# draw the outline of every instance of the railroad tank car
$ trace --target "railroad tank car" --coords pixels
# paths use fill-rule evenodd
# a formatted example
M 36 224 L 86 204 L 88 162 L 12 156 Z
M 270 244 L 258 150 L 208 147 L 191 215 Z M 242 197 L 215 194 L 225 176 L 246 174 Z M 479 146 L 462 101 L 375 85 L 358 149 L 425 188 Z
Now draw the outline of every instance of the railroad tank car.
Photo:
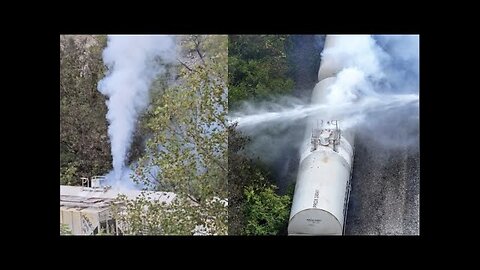
M 352 130 L 342 130 L 342 119 L 325 119 L 326 115 L 309 117 L 307 124 L 305 138 L 300 150 L 300 162 L 288 227 L 288 235 L 343 235 L 350 189 L 350 182 L 353 164 L 354 150 L 354 134 Z M 343 69 L 341 61 L 328 55 L 324 55 L 319 70 L 318 76 L 319 80 L 312 93 L 311 104 L 322 104 L 326 102 L 326 98 L 331 90 L 330 86 L 335 83 L 337 73 Z M 335 46 L 339 37 L 328 35 L 325 42 L 324 50 Z

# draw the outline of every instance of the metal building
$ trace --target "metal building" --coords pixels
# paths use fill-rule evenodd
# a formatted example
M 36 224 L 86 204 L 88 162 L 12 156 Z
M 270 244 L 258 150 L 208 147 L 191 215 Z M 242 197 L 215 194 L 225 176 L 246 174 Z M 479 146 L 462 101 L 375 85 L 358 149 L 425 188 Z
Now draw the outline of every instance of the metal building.
M 83 178 L 83 185 L 89 182 L 89 186 L 70 186 L 60 185 L 60 223 L 68 226 L 73 235 L 92 235 L 97 234 L 101 231 L 117 234 L 122 234 L 122 228 L 112 216 L 111 210 L 111 206 L 117 196 L 121 194 L 125 195 L 129 199 L 134 199 L 142 195 L 142 191 L 134 190 L 118 190 L 107 187 L 100 186 L 101 177 L 94 177 L 90 180 Z M 153 200 L 157 200 L 169 204 L 175 199 L 176 195 L 170 192 L 148 192 L 148 197 Z

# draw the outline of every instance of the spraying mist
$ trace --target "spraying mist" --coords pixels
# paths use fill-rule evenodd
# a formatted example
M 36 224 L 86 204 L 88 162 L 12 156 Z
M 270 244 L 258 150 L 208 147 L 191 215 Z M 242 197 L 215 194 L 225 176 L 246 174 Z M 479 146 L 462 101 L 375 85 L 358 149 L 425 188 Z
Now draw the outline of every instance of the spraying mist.
M 111 153 L 113 160 L 113 171 L 109 173 L 107 178 L 113 177 L 116 182 L 125 177 L 124 166 L 131 143 L 136 121 L 139 115 L 147 106 L 149 102 L 149 91 L 152 81 L 160 74 L 165 71 L 164 64 L 175 61 L 175 42 L 172 36 L 126 36 L 110 35 L 103 56 L 104 63 L 108 68 L 108 74 L 98 83 L 98 90 L 109 99 L 106 103 L 108 108 L 107 118 L 109 123 L 108 132 L 111 144 Z
M 246 102 L 235 111 L 228 114 L 230 122 L 238 122 L 237 128 L 253 139 L 246 150 L 272 166 L 274 171 L 286 170 L 290 163 L 295 162 L 292 152 L 297 152 L 305 136 L 304 131 L 307 119 L 312 116 L 328 119 L 341 119 L 340 129 L 356 129 L 357 135 L 361 133 L 373 138 L 375 142 L 387 148 L 394 148 L 418 143 L 419 95 L 419 37 L 414 35 L 410 36 L 394 36 L 346 35 L 336 39 L 336 45 L 322 51 L 322 59 L 330 59 L 336 63 L 325 63 L 325 66 L 340 66 L 345 67 L 336 75 L 334 83 L 330 87 L 329 95 L 325 97 L 323 104 L 311 104 L 310 97 L 300 98 L 282 97 L 273 102 Z M 287 147 L 293 151 L 286 151 Z
M 230 114 L 230 121 L 238 123 L 239 129 L 244 130 L 249 134 L 259 132 L 264 127 L 268 127 L 267 123 L 274 122 L 278 126 L 283 126 L 306 118 L 310 116 L 318 116 L 343 119 L 342 128 L 346 129 L 365 124 L 368 119 L 369 126 L 378 121 L 381 115 L 392 112 L 396 112 L 395 118 L 418 118 L 418 110 L 419 97 L 418 93 L 419 77 L 418 36 L 383 36 L 373 37 L 366 35 L 357 35 L 353 36 L 342 36 L 334 47 L 323 51 L 322 56 L 328 55 L 330 59 L 335 59 L 337 65 L 346 66 L 338 74 L 329 94 L 326 98 L 324 104 L 312 104 L 307 100 L 301 100 L 294 98 L 283 98 L 277 106 L 265 103 L 255 104 L 245 103 L 240 110 Z M 409 107 L 409 111 L 405 112 L 405 107 Z
M 389 111 L 399 107 L 418 104 L 418 95 L 410 94 L 404 95 L 377 95 L 374 97 L 365 97 L 360 101 L 355 103 L 343 101 L 338 103 L 314 105 L 296 104 L 289 104 L 277 111 L 271 111 L 259 112 L 251 114 L 233 114 L 229 121 L 233 122 L 237 122 L 239 127 L 244 130 L 269 122 L 290 122 L 304 119 L 310 116 L 319 115 L 325 115 L 326 118 L 339 118 L 344 119 L 342 126 L 344 129 L 351 128 L 360 123 L 364 116 L 374 113 Z M 336 96 L 334 99 L 338 99 Z

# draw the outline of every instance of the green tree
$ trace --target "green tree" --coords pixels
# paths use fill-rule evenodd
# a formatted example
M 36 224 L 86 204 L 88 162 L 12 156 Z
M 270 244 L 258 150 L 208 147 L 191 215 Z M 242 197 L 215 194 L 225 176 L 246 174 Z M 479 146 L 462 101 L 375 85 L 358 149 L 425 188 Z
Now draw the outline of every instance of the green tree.
M 60 36 L 60 184 L 79 185 L 79 177 L 106 173 L 110 168 L 111 161 L 107 131 L 105 98 L 97 90 L 97 83 L 103 77 L 104 69 L 101 57 L 101 53 L 106 44 L 106 36 Z
M 106 117 L 107 110 L 105 97 L 97 89 L 97 84 L 103 77 L 106 71 L 102 58 L 102 53 L 107 43 L 107 37 L 103 35 L 62 35 L 60 39 L 60 183 L 68 185 L 80 185 L 80 177 L 89 177 L 93 175 L 103 175 L 111 169 L 110 145 L 107 131 L 108 125 Z M 128 157 L 129 161 L 137 160 L 143 153 L 145 134 L 146 134 L 142 119 L 138 123 Z
M 268 184 L 268 179 L 264 176 L 266 173 L 262 168 L 245 154 L 244 150 L 246 145 L 250 142 L 250 138 L 236 130 L 236 123 L 228 127 L 229 138 L 228 139 L 228 160 L 229 202 L 229 214 L 228 219 L 229 226 L 228 235 L 241 235 L 245 234 L 246 219 L 245 212 L 245 205 L 246 197 L 244 191 L 245 187 L 252 185 L 262 186 Z
M 60 235 L 71 235 L 72 233 L 68 225 L 60 223 Z
M 274 190 L 278 189 L 273 185 L 259 187 L 251 186 L 245 187 L 245 194 L 246 198 L 245 211 L 247 223 L 245 229 L 247 235 L 274 235 L 279 234 L 288 221 L 290 211 L 291 199 L 290 195 L 285 195 L 281 196 L 276 194 Z
M 276 194 L 278 190 L 276 186 L 272 184 L 268 168 L 257 158 L 250 157 L 244 152 L 244 148 L 250 143 L 250 139 L 236 130 L 236 126 L 234 125 L 229 128 L 229 234 L 236 234 L 261 235 L 282 233 L 287 224 L 292 194 L 287 194 L 283 196 Z M 294 84 L 290 62 L 286 54 L 291 47 L 291 40 L 288 35 L 229 35 L 229 111 L 236 110 L 242 101 L 259 101 L 271 99 L 277 96 L 293 93 Z
M 178 75 L 175 81 L 167 84 L 158 81 L 154 84 L 152 105 L 146 115 L 145 124 L 148 130 L 152 131 L 146 143 L 146 150 L 135 169 L 135 179 L 151 189 L 174 192 L 178 195 L 172 204 L 166 205 L 146 200 L 138 200 L 124 203 L 127 209 L 126 214 L 118 217 L 131 228 L 129 233 L 138 234 L 192 234 L 197 226 L 207 227 L 210 234 L 226 234 L 228 213 L 226 202 L 228 191 L 227 171 L 228 167 L 227 150 L 227 75 L 227 36 L 187 36 L 179 39 L 182 49 L 179 59 Z M 152 168 L 158 168 L 158 172 L 152 174 Z
M 293 192 L 290 192 L 283 196 L 276 194 L 277 187 L 271 184 L 267 168 L 257 159 L 250 158 L 244 151 L 246 145 L 250 142 L 250 138 L 236 130 L 236 124 L 229 126 L 229 151 L 228 155 L 229 159 L 229 170 L 228 174 L 229 182 L 229 235 L 271 235 L 282 234 L 288 222 L 288 218 L 290 210 L 290 205 Z
M 229 35 L 229 57 L 228 61 L 229 69 L 229 108 L 231 110 L 237 107 L 240 101 L 246 100 L 253 101 L 264 100 L 277 95 L 283 95 L 291 93 L 294 87 L 294 82 L 290 77 L 287 56 L 286 52 L 289 47 L 289 40 L 287 35 Z

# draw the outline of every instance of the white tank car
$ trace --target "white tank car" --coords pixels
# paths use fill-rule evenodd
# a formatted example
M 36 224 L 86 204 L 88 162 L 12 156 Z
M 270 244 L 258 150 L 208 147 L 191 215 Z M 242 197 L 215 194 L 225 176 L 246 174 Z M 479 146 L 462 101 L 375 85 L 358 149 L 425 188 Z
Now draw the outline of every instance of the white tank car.
M 342 121 L 337 119 L 325 119 L 321 117 L 313 117 L 308 120 L 305 139 L 300 150 L 301 151 L 299 171 L 295 188 L 288 229 L 288 235 L 342 235 L 344 230 L 344 224 L 350 189 L 350 182 L 354 151 L 353 146 L 353 132 L 341 128 Z M 335 81 L 336 73 L 343 69 L 339 61 L 324 56 L 319 71 L 319 80 L 312 93 L 312 104 L 323 104 L 331 86 Z M 324 49 L 335 45 L 336 36 L 327 36 Z

